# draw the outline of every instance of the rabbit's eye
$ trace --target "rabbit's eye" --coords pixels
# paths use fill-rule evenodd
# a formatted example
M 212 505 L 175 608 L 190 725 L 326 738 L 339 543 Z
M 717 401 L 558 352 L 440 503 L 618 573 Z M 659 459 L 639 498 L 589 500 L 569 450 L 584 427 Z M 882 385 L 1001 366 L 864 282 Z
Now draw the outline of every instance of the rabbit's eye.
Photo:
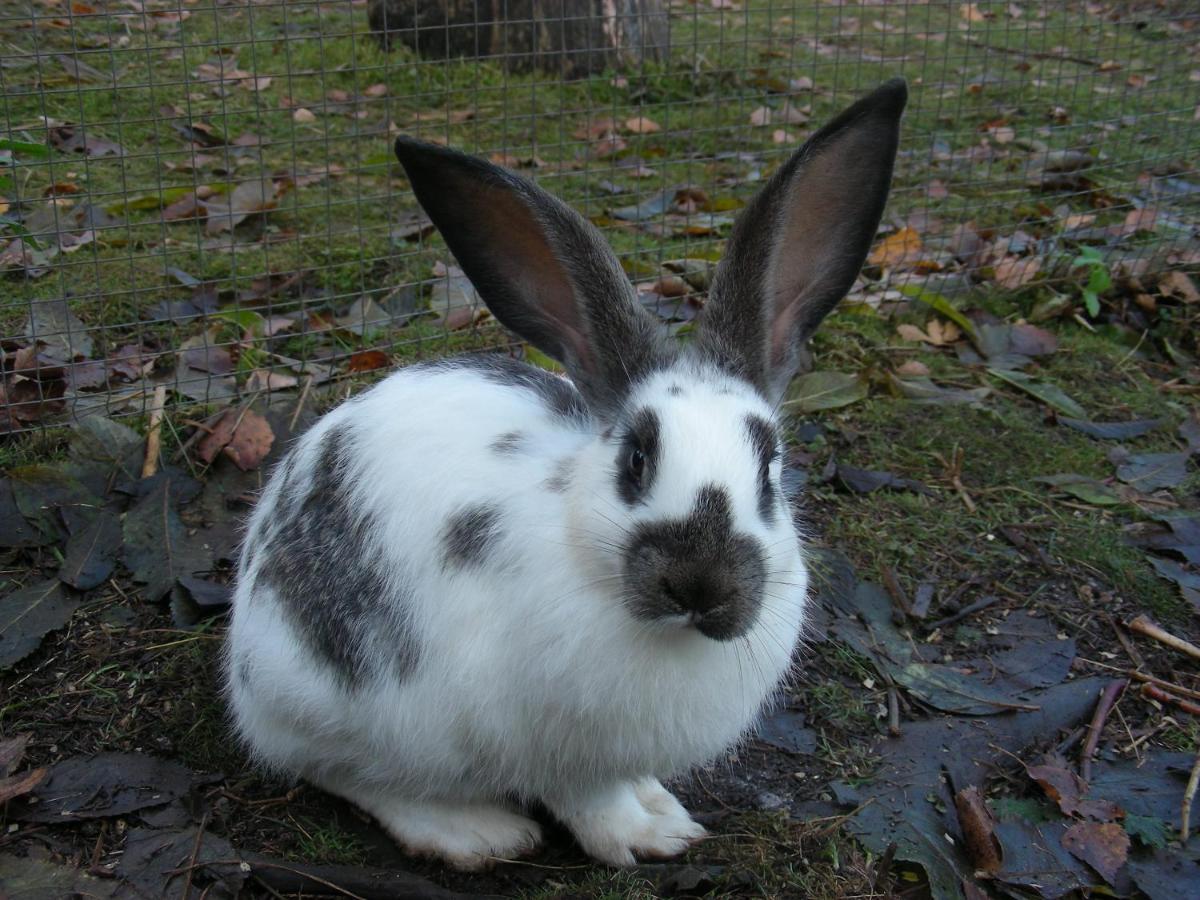
M 642 450 L 635 447 L 630 453 L 628 461 L 628 470 L 631 477 L 637 481 L 642 479 L 645 467 L 645 456 Z

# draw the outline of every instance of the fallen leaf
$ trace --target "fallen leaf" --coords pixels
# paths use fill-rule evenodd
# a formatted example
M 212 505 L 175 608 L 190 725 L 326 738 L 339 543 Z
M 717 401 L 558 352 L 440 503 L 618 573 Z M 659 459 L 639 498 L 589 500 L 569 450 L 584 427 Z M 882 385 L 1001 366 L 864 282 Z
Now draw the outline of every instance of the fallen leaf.
M 973 3 L 962 3 L 960 6 L 960 14 L 962 18 L 968 22 L 982 22 L 986 21 L 988 17 L 984 12 L 980 10 L 978 4 Z
M 785 708 L 777 711 L 765 718 L 755 733 L 755 739 L 787 752 L 804 755 L 816 752 L 819 742 L 817 732 L 807 725 L 804 713 Z
M 1063 416 L 1058 418 L 1058 422 L 1093 438 L 1100 440 L 1129 440 L 1146 434 L 1163 426 L 1166 420 L 1160 419 L 1145 419 L 1122 422 L 1096 422 Z
M 124 560 L 135 581 L 145 585 L 144 594 L 146 600 L 153 603 L 159 602 L 171 591 L 179 577 L 210 571 L 212 561 L 207 551 L 191 538 L 172 501 L 169 479 L 164 479 L 130 508 L 123 521 Z
M 954 343 L 962 337 L 962 331 L 952 322 L 945 323 L 937 319 L 930 319 L 924 331 L 917 327 L 909 324 L 902 324 L 897 327 L 898 334 L 906 340 L 926 343 L 936 346 L 943 346 Z
M 39 767 L 25 772 L 18 775 L 14 775 L 0 779 L 0 808 L 3 808 L 4 804 L 11 800 L 29 793 L 43 781 L 48 771 L 46 767 Z
M 276 208 L 279 201 L 279 188 L 276 182 L 268 178 L 239 183 L 229 196 L 228 201 L 206 200 L 205 204 L 208 216 L 206 224 L 206 234 L 213 235 L 232 230 L 252 215 Z
M 1187 465 L 1189 453 L 1156 453 L 1133 455 L 1127 457 L 1118 465 L 1117 476 L 1120 480 L 1143 491 L 1177 487 L 1187 476 Z
M 51 128 L 48 133 L 50 145 L 63 152 L 79 153 L 91 158 L 101 158 L 109 156 L 124 157 L 127 151 L 119 144 L 88 134 L 83 126 L 65 125 Z
M 781 406 L 792 413 L 805 413 L 843 407 L 864 399 L 868 393 L 868 382 L 865 376 L 831 371 L 817 371 L 800 376 L 793 381 Z
M 105 752 L 92 755 L 70 757 L 51 766 L 49 774 L 32 794 L 39 800 L 20 813 L 20 821 L 61 824 L 79 820 L 122 816 L 145 809 L 164 805 L 172 800 L 188 796 L 194 789 L 220 779 L 213 776 L 196 774 L 178 762 L 141 753 L 121 752 Z
M 17 589 L 0 599 L 0 669 L 5 669 L 24 658 L 38 648 L 46 634 L 65 625 L 79 605 L 79 600 L 68 596 L 57 578 Z
M 296 376 L 283 372 L 266 369 L 254 369 L 246 382 L 245 388 L 247 392 L 284 390 L 294 387 L 299 383 Z
M 1097 506 L 1107 506 L 1116 505 L 1122 502 L 1121 496 L 1113 487 L 1100 481 L 1073 473 L 1063 473 L 1033 478 L 1035 482 L 1044 483 L 1087 503 Z
M 0 738 L 0 777 L 6 777 L 14 773 L 19 766 L 24 757 L 25 751 L 32 736 L 29 732 L 10 738 Z
M 93 352 L 93 340 L 86 325 L 72 312 L 65 298 L 35 300 L 30 303 L 30 315 L 24 327 L 24 334 L 32 341 L 42 343 L 47 354 L 63 362 L 90 357 Z
M 374 98 L 382 97 L 388 95 L 388 86 L 383 83 L 374 83 L 363 89 L 363 96 Z
M 937 384 L 927 377 L 910 377 L 900 378 L 889 374 L 889 383 L 894 392 L 919 404 L 934 405 L 942 405 L 979 404 L 992 393 L 991 389 L 986 387 L 967 389 L 947 388 Z
M 1120 806 L 1108 800 L 1088 798 L 1089 786 L 1079 775 L 1059 763 L 1052 761 L 1041 765 L 1026 766 L 1027 775 L 1040 785 L 1048 797 L 1057 804 L 1065 815 L 1089 818 L 1099 822 L 1110 822 L 1123 816 L 1124 812 Z
M 921 482 L 898 476 L 890 472 L 866 470 L 838 463 L 835 475 L 847 488 L 856 493 L 870 493 L 885 488 L 896 490 L 907 490 L 926 495 L 933 495 L 932 491 Z
M 246 410 L 223 451 L 241 471 L 249 471 L 257 468 L 268 454 L 274 441 L 274 432 L 265 418 L 252 410 Z
M 1082 419 L 1086 418 L 1086 411 L 1060 388 L 1050 383 L 1037 380 L 1022 372 L 988 367 L 987 372 L 994 377 L 1008 383 L 1038 400 L 1069 416 Z
M 645 117 L 640 116 L 626 120 L 624 124 L 627 131 L 636 134 L 648 134 L 660 132 L 661 127 L 657 122 Z
M 995 833 L 996 823 L 978 787 L 971 786 L 959 790 L 954 797 L 959 826 L 964 838 L 968 856 L 975 869 L 993 875 L 1000 870 L 1002 860 L 1001 847 Z
M 352 373 L 372 371 L 389 366 L 391 362 L 390 357 L 381 350 L 368 350 L 355 353 L 351 356 L 345 370 Z
M 179 347 L 179 357 L 185 367 L 214 375 L 229 375 L 233 370 L 233 363 L 229 347 L 218 344 L 219 338 L 218 332 L 214 329 L 185 340 Z
M 301 107 L 294 110 L 292 116 L 293 121 L 297 123 L 306 124 L 311 123 L 316 121 L 316 115 L 308 108 Z
M 995 281 L 1001 286 L 1009 290 L 1018 290 L 1036 279 L 1040 272 L 1041 262 L 1037 257 L 1021 257 L 1009 255 L 996 263 L 993 270 Z
M 896 375 L 902 378 L 907 378 L 926 377 L 930 375 L 930 370 L 928 366 L 919 360 L 908 360 L 896 369 Z
M 1130 846 L 1130 838 L 1119 823 L 1078 822 L 1071 826 L 1061 840 L 1063 847 L 1093 868 L 1112 885 L 1115 881 L 1118 870 L 1125 864 Z
M 101 584 L 111 575 L 121 548 L 122 534 L 120 522 L 116 514 L 108 510 L 102 510 L 83 529 L 71 535 L 64 550 L 64 558 L 57 577 L 65 583 L 79 590 L 88 590 Z
M 772 124 L 772 110 L 768 107 L 764 106 L 755 109 L 750 116 L 750 124 L 757 127 L 766 126 Z
M 1165 296 L 1174 297 L 1188 304 L 1200 302 L 1200 293 L 1189 276 L 1178 270 L 1167 273 L 1159 279 L 1158 286 L 1161 293 Z
M 213 581 L 192 576 L 182 576 L 178 581 L 194 603 L 204 610 L 209 611 L 229 606 L 232 600 L 232 590 L 230 586 Z
M 920 235 L 912 228 L 907 226 L 885 237 L 871 252 L 867 260 L 870 265 L 885 268 L 894 268 L 915 262 L 920 259 L 923 244 Z

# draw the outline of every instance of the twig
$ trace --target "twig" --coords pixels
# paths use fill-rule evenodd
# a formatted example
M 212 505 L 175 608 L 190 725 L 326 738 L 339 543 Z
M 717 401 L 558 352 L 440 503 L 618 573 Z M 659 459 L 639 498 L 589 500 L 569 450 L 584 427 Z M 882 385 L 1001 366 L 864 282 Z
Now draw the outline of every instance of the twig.
M 150 412 L 149 426 L 146 441 L 145 454 L 141 474 L 141 478 L 148 478 L 154 475 L 158 468 L 161 443 L 161 429 L 166 392 L 166 384 L 159 384 L 154 391 Z
M 194 870 L 195 870 L 209 815 L 205 812 L 198 827 L 194 844 L 187 868 L 184 885 L 183 894 L 183 900 L 189 900 L 190 896 Z
M 931 631 L 952 625 L 996 603 L 999 598 L 995 595 L 988 595 L 967 605 L 958 611 L 930 625 Z
M 897 849 L 897 843 L 893 841 L 888 846 L 873 868 L 870 881 L 872 893 L 879 893 L 881 885 L 886 885 L 889 881 L 890 872 Z
M 1156 685 L 1176 694 L 1194 699 L 1200 699 L 1200 691 L 1195 691 L 1135 670 L 1120 668 L 1082 657 L 1077 657 L 1081 662 L 1107 670 L 1122 673 L 1128 677 L 1141 682 Z
M 1156 701 L 1173 704 L 1189 714 L 1200 716 L 1200 706 L 1182 698 L 1169 693 L 1152 684 L 1147 683 L 1142 686 L 1141 692 L 1142 696 Z
M 888 687 L 887 692 L 888 724 L 888 731 L 890 736 L 895 737 L 899 737 L 901 733 L 899 710 L 899 697 L 897 688 L 893 685 Z
M 1140 615 L 1126 624 L 1130 630 L 1144 635 L 1193 657 L 1200 660 L 1200 648 L 1168 632 L 1144 615 Z
M 1198 753 L 1190 774 L 1183 798 L 1181 812 L 1181 843 L 1186 844 L 1189 838 L 1191 809 L 1200 781 L 1200 753 Z
M 1112 628 L 1122 646 L 1137 670 L 1145 667 L 1145 662 L 1136 648 L 1126 635 L 1124 627 L 1120 625 L 1112 615 L 1104 611 L 1103 616 Z
M 1091 781 L 1092 762 L 1103 727 L 1115 703 L 1128 685 L 1128 680 L 1112 680 L 1102 692 L 1088 728 L 1087 737 L 1081 754 L 1080 773 L 1083 780 L 1087 782 Z
M 902 624 L 908 618 L 913 616 L 912 606 L 905 592 L 900 584 L 895 570 L 885 565 L 881 571 L 884 586 L 900 614 L 898 624 Z
M 298 399 L 292 416 L 289 422 L 289 431 L 294 431 L 297 422 L 305 402 L 313 381 L 313 377 L 311 374 L 307 376 Z

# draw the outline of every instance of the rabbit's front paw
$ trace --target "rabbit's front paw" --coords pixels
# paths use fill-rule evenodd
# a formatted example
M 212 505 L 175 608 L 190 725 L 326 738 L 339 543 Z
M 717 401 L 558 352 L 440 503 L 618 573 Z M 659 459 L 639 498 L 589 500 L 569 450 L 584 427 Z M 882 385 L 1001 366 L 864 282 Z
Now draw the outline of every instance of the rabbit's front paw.
M 683 807 L 656 779 L 647 777 L 636 781 L 619 783 L 568 809 L 556 809 L 585 851 L 598 860 L 620 866 L 633 866 L 639 857 L 666 858 L 682 854 L 693 841 L 705 834 L 704 828 L 694 821 Z

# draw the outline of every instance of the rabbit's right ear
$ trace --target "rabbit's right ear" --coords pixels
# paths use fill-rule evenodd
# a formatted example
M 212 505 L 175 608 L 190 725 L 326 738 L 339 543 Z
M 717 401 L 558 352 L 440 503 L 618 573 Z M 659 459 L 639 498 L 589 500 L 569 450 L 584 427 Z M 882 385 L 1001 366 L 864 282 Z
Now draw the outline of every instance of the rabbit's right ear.
M 409 178 L 414 193 L 487 306 L 501 323 L 564 365 L 594 412 L 602 414 L 619 406 L 631 384 L 671 355 L 661 326 L 653 316 L 638 305 L 635 290 L 599 231 L 571 208 L 524 179 L 488 162 L 436 145 L 401 136 L 394 149 Z
M 905 81 L 895 78 L 861 100 L 824 127 L 783 164 L 741 214 L 713 282 L 708 303 L 699 319 L 697 341 L 702 351 L 724 367 L 751 381 L 772 401 L 779 397 L 796 371 L 805 341 L 851 286 L 866 257 L 884 209 L 897 150 L 900 117 L 907 100 Z

